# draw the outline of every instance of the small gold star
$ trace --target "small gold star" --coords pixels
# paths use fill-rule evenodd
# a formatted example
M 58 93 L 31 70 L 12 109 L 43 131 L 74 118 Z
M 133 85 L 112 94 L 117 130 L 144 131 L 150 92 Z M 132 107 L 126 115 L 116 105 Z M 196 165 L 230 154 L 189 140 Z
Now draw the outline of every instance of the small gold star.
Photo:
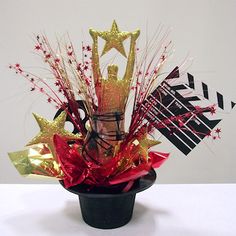
M 47 143 L 52 153 L 55 154 L 54 149 L 53 138 L 55 134 L 57 134 L 67 139 L 67 140 L 71 140 L 80 139 L 82 136 L 79 134 L 74 134 L 64 129 L 67 114 L 64 110 L 55 120 L 51 121 L 49 121 L 41 116 L 38 115 L 33 113 L 34 116 L 40 128 L 40 130 L 39 134 L 34 137 L 26 146 L 32 145 L 40 143 Z
M 149 148 L 159 144 L 162 142 L 159 141 L 147 138 L 147 134 L 145 134 L 138 139 L 140 151 L 140 155 L 141 154 L 146 157 L 148 157 Z
M 125 58 L 126 56 L 125 50 L 122 42 L 130 36 L 130 33 L 128 32 L 120 32 L 115 20 L 114 20 L 110 31 L 99 32 L 99 36 L 106 41 L 102 54 L 103 55 L 113 48 L 117 49 Z
M 159 141 L 147 138 L 147 135 L 146 135 L 140 140 L 139 141 L 139 142 L 141 146 L 146 148 L 149 149 L 149 148 L 159 144 L 162 142 Z

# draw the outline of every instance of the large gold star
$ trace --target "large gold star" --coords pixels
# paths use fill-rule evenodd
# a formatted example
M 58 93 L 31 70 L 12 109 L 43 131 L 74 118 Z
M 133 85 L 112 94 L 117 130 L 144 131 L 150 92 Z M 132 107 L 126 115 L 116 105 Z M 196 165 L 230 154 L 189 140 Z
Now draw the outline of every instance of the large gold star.
M 102 54 L 103 55 L 113 48 L 117 49 L 122 55 L 126 57 L 125 48 L 124 50 L 123 41 L 126 39 L 130 36 L 130 33 L 128 32 L 120 32 L 115 20 L 114 20 L 110 31 L 99 32 L 99 36 L 106 41 Z
M 82 138 L 80 134 L 74 134 L 64 129 L 67 114 L 64 110 L 56 119 L 52 121 L 48 121 L 48 120 L 38 115 L 33 113 L 34 116 L 40 128 L 40 130 L 39 134 L 34 137 L 27 145 L 27 146 L 36 144 L 41 143 L 47 143 L 52 153 L 55 154 L 54 150 L 53 137 L 56 133 L 57 134 L 63 137 L 68 140 L 73 140 Z

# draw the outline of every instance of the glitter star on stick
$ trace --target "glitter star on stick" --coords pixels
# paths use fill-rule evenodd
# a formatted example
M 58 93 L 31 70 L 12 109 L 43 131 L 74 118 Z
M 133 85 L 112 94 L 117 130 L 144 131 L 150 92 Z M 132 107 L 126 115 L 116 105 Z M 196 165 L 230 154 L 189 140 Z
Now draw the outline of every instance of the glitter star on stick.
M 79 134 L 74 134 L 64 129 L 67 114 L 64 110 L 55 120 L 51 121 L 49 121 L 41 116 L 38 115 L 33 113 L 34 116 L 40 128 L 40 130 L 39 134 L 34 137 L 27 145 L 28 146 L 40 143 L 47 143 L 51 151 L 55 158 L 56 158 L 53 141 L 53 136 L 56 134 L 60 135 L 61 137 L 67 139 L 65 140 L 70 140 L 81 139 L 82 136 Z

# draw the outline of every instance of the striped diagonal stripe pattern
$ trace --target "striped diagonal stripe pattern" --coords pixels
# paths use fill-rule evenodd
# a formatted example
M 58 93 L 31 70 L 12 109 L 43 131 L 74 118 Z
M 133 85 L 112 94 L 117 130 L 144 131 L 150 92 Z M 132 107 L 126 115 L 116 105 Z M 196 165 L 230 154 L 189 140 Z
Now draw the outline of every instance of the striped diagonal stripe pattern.
M 196 83 L 193 76 L 187 72 L 184 79 L 180 77 L 179 69 L 177 66 L 164 80 L 147 98 L 142 105 L 142 110 L 145 114 L 145 118 L 161 133 L 185 155 L 189 154 L 214 128 L 222 119 L 210 119 L 208 114 L 206 114 L 208 111 L 189 117 L 180 125 L 178 121 L 171 119 L 196 110 L 196 104 L 200 104 L 205 100 L 209 100 L 212 94 L 205 83 Z M 222 94 L 216 92 L 217 106 L 222 109 L 226 107 L 224 98 Z M 234 107 L 235 103 L 231 102 L 231 109 Z M 201 85 L 201 90 L 199 90 L 199 85 Z M 169 122 L 162 122 L 167 120 Z

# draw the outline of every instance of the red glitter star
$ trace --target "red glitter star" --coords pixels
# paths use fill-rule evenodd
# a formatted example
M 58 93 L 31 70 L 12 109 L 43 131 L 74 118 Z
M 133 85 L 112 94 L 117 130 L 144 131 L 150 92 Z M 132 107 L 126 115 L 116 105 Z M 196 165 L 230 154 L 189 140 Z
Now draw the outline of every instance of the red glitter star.
M 210 130 L 207 134 L 206 132 L 206 136 L 209 137 L 212 135 Z
M 213 107 L 210 107 L 210 111 L 211 115 L 215 114 L 216 113 L 216 109 L 215 106 L 211 106 Z
M 57 80 L 55 83 L 55 86 L 59 86 L 60 84 L 59 80 L 58 82 Z
M 88 45 L 86 48 L 87 51 L 91 51 L 91 47 Z
M 220 132 L 221 134 L 221 129 L 219 128 L 218 127 L 215 131 L 215 133 L 219 134 Z
M 36 45 L 35 48 L 35 50 L 40 50 L 41 46 L 40 48 L 40 45 Z

